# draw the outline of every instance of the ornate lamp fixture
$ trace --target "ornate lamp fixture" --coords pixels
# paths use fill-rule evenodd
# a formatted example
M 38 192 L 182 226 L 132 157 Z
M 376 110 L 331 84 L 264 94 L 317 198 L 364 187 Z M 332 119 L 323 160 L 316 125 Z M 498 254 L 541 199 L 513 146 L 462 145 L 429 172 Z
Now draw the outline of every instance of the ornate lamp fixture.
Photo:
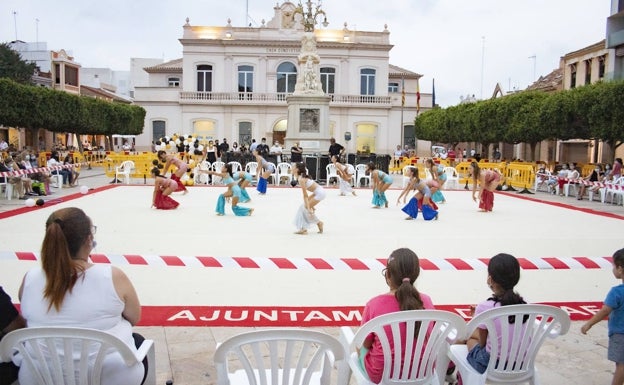
M 294 10 L 295 14 L 301 14 L 303 18 L 302 22 L 303 22 L 305 32 L 313 32 L 317 23 L 316 18 L 322 15 L 323 19 L 322 23 L 323 27 L 327 27 L 329 23 L 328 23 L 327 19 L 326 14 L 321 8 L 321 0 L 317 0 L 317 4 L 314 5 L 311 0 L 308 0 L 305 4 L 306 8 L 304 11 L 304 5 L 300 0 L 298 7 Z

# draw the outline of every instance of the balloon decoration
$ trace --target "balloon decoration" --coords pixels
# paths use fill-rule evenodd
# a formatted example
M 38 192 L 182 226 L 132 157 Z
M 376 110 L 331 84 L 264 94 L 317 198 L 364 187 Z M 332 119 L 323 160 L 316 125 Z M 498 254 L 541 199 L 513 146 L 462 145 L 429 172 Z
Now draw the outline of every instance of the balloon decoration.
M 30 198 L 25 201 L 25 205 L 28 207 L 32 207 L 35 206 L 35 200 L 32 198 Z
M 84 195 L 88 193 L 89 189 L 89 187 L 84 185 L 80 187 L 80 193 Z
M 39 198 L 40 199 L 37 199 L 35 203 L 36 203 L 37 206 L 42 206 L 46 203 L 45 202 L 43 199 Z

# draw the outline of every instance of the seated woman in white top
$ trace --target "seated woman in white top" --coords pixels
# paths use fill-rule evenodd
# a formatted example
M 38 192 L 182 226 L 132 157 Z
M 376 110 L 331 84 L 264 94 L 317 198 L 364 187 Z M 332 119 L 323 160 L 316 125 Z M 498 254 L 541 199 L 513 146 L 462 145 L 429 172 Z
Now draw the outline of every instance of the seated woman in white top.
M 96 245 L 94 238 L 96 228 L 92 224 L 91 220 L 80 208 L 70 207 L 57 210 L 50 215 L 46 222 L 46 230 L 41 251 L 42 267 L 35 268 L 26 273 L 19 291 L 22 313 L 27 323 L 27 327 L 45 327 L 64 326 L 90 328 L 105 331 L 121 339 L 132 349 L 136 349 L 131 327 L 140 320 L 141 310 L 139 300 L 132 284 L 124 273 L 116 267 L 109 265 L 95 265 L 88 262 L 89 253 Z M 137 385 L 141 383 L 145 372 L 143 365 L 138 364 L 128 368 L 119 354 L 114 353 L 105 358 L 101 384 L 116 385 Z M 32 384 L 36 383 L 28 367 L 20 368 L 19 379 L 20 384 Z

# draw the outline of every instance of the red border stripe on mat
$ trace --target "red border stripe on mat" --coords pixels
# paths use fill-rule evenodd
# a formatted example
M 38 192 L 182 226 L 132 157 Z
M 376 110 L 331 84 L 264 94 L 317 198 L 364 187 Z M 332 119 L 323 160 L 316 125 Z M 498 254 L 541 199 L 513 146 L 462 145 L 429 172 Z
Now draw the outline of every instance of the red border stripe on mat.
M 128 262 L 129 264 L 136 265 L 148 265 L 147 261 L 141 256 L 139 255 L 124 255 L 124 257 Z
M 289 259 L 285 258 L 268 258 L 280 269 L 297 269 L 296 265 L 292 263 Z
M 525 258 L 517 258 L 522 269 L 527 270 L 533 270 L 540 269 L 536 265 L 527 259 Z
M 197 259 L 201 262 L 203 266 L 208 267 L 223 267 L 216 258 L 212 257 L 204 256 L 198 256 Z
M 90 257 L 91 261 L 95 263 L 100 263 L 109 264 L 111 263 L 109 259 L 103 254 L 91 254 Z
M 572 258 L 581 264 L 587 269 L 597 269 L 601 268 L 597 263 L 586 257 L 574 257 Z
M 241 268 L 260 268 L 260 267 L 252 258 L 246 257 L 233 257 L 233 260 L 237 262 Z
M 420 259 L 419 262 L 420 265 L 423 270 L 440 270 L 440 268 L 428 259 Z
M 321 258 L 306 258 L 306 262 L 307 260 L 315 269 L 320 270 L 333 270 L 333 267 L 327 262 L 323 259 Z
M 37 259 L 37 258 L 34 253 L 24 252 L 17 252 L 16 255 L 19 260 L 25 260 L 36 261 Z
M 448 262 L 457 270 L 473 270 L 472 266 L 465 262 L 464 260 L 456 258 L 448 258 L 447 261 Z
M 185 264 L 179 257 L 175 256 L 161 256 L 161 258 L 165 263 L 168 266 L 186 266 Z
M 560 260 L 556 258 L 554 258 L 545 257 L 543 260 L 553 266 L 554 269 L 570 269 L 570 267 Z
M 341 260 L 346 264 L 353 270 L 370 270 L 369 267 L 360 260 L 355 258 L 342 258 Z

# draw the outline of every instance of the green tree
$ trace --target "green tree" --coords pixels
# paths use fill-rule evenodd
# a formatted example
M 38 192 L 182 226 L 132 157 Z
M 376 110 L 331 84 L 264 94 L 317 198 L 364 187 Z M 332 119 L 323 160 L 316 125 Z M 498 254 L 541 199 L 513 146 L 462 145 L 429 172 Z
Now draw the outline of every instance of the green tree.
M 32 84 L 32 77 L 36 66 L 35 63 L 28 63 L 22 60 L 19 54 L 15 51 L 6 43 L 2 43 L 0 46 L 0 78 L 7 78 L 22 84 Z

